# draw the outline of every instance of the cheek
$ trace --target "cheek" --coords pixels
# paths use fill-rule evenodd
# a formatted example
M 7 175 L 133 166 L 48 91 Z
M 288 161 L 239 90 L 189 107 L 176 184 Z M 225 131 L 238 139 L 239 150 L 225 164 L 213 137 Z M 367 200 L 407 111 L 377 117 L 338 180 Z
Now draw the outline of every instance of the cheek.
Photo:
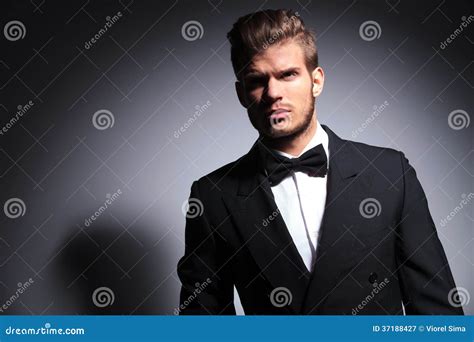
M 247 94 L 248 100 L 252 103 L 259 103 L 262 96 L 262 91 L 260 90 L 253 90 Z
M 308 102 L 308 100 L 312 99 L 312 88 L 310 83 L 306 82 L 299 82 L 299 84 L 291 89 L 289 93 L 290 101 L 292 101 L 295 106 L 300 107 L 304 105 Z

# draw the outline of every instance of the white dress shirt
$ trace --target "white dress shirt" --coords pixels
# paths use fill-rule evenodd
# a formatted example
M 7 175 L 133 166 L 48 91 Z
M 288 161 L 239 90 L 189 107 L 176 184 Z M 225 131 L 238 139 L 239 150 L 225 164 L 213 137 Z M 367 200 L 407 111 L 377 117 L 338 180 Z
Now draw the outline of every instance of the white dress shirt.
M 311 177 L 302 172 L 291 172 L 289 176 L 284 179 L 278 184 L 271 187 L 278 208 L 293 240 L 308 270 L 312 272 L 315 257 L 319 232 L 325 208 L 327 189 L 327 175 L 324 177 Z M 298 157 L 308 150 L 320 144 L 322 144 L 328 158 L 328 168 L 329 166 L 329 150 L 328 146 L 329 142 L 328 136 L 317 120 L 317 126 L 316 133 Z M 288 158 L 295 158 L 295 156 L 276 150 L 274 151 Z

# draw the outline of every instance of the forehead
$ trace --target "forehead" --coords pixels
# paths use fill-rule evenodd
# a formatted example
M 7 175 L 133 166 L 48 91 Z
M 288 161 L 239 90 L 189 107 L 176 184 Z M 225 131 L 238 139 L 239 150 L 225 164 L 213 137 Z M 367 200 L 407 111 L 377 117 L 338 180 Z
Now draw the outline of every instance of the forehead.
M 300 44 L 294 41 L 287 41 L 282 43 L 276 43 L 269 46 L 269 47 L 253 57 L 248 69 L 247 72 L 269 72 L 287 69 L 293 67 L 305 67 L 305 61 L 304 52 Z

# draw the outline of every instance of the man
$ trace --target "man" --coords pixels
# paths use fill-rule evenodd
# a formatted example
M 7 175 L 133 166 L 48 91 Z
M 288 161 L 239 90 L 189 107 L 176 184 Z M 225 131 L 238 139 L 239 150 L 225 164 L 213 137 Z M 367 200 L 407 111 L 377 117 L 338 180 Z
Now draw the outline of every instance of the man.
M 314 37 L 295 12 L 284 10 L 268 10 L 241 17 L 227 35 L 231 45 L 231 58 L 237 79 L 236 90 L 240 102 L 247 111 L 251 122 L 260 137 L 246 155 L 194 182 L 191 189 L 190 206 L 198 205 L 198 212 L 187 212 L 185 253 L 178 265 L 178 274 L 182 283 L 179 312 L 183 314 L 235 314 L 232 289 L 237 289 L 246 314 L 404 314 L 464 314 L 459 306 L 450 304 L 456 295 L 455 283 L 429 211 L 426 197 L 413 169 L 402 152 L 341 139 L 326 126 L 319 124 L 314 103 L 323 90 L 324 72 L 319 66 Z

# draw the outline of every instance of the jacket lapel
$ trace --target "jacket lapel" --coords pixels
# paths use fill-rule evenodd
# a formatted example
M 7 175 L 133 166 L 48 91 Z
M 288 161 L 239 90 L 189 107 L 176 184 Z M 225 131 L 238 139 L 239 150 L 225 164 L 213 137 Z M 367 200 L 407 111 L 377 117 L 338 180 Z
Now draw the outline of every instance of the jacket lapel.
M 273 288 L 284 287 L 290 291 L 292 299 L 287 308 L 294 313 L 299 313 L 302 307 L 304 298 L 309 281 L 310 275 L 294 243 L 274 200 L 272 191 L 267 179 L 262 171 L 261 159 L 257 149 L 258 140 L 248 154 L 241 159 L 235 173 L 240 178 L 236 196 L 223 197 L 231 215 L 233 222 L 243 238 L 244 244 L 248 249 L 259 267 L 263 276 L 269 281 Z
M 360 173 L 367 167 L 367 161 L 360 153 L 351 141 L 342 140 L 326 126 L 322 125 L 329 137 L 329 164 L 326 205 L 320 230 L 320 238 L 318 244 L 317 257 L 308 287 L 302 314 L 316 314 L 327 297 L 336 286 L 342 277 L 347 274 L 351 266 L 359 259 L 358 255 L 364 251 L 364 245 L 357 240 L 354 233 L 358 231 L 362 223 L 358 208 L 360 203 L 353 194 L 368 193 L 373 179 L 369 177 L 360 177 Z

